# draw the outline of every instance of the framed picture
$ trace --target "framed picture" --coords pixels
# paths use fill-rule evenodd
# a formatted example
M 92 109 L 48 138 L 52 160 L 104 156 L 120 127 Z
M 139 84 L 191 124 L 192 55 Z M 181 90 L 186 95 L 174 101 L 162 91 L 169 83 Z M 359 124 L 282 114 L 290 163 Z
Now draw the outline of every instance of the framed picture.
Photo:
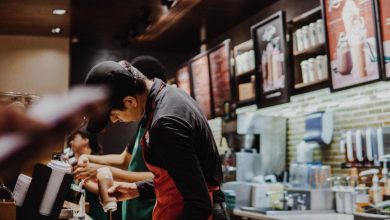
M 360 85 L 379 80 L 380 76 L 379 48 L 377 32 L 377 27 L 375 21 L 375 7 L 374 0 L 322 0 L 322 6 L 324 18 L 327 42 L 327 53 L 331 75 L 331 87 L 333 91 L 349 88 Z
M 287 68 L 287 64 L 289 63 L 286 42 L 286 31 L 285 14 L 282 10 L 251 27 L 252 38 L 254 43 L 255 61 L 256 81 L 257 103 L 259 107 L 265 107 L 288 102 L 290 94 L 290 82 L 291 78 L 289 68 Z
M 178 68 L 178 69 L 176 72 L 176 83 L 177 87 L 182 89 L 188 94 L 192 96 L 192 86 L 191 79 L 190 70 L 187 63 Z
M 383 65 L 382 67 L 384 71 L 384 75 L 386 79 L 390 79 L 390 1 L 388 0 L 378 0 L 380 1 L 375 1 L 378 3 L 377 8 L 378 16 L 379 14 L 378 20 L 380 20 L 379 25 L 380 23 L 380 27 L 377 28 L 381 31 L 379 31 L 379 35 L 380 43 L 382 44 L 380 48 L 382 50 L 383 60 Z
M 203 112 L 208 119 L 212 118 L 211 95 L 210 79 L 208 59 L 207 53 L 202 53 L 197 56 L 190 61 L 190 66 L 193 82 L 193 96 L 200 106 Z
M 232 83 L 233 80 L 230 62 L 231 53 L 230 46 L 230 40 L 227 40 L 219 45 L 209 50 L 208 54 L 210 71 L 211 83 L 211 92 L 213 105 L 213 112 L 215 117 L 223 116 L 223 106 L 225 101 L 232 101 L 232 89 L 234 85 Z

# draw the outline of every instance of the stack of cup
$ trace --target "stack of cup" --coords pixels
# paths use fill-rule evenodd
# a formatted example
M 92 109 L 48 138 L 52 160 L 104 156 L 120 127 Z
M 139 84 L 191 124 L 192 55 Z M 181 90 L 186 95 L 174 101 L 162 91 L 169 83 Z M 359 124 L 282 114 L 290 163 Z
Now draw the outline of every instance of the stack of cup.
M 16 203 L 16 206 L 21 207 L 22 207 L 29 187 L 31 182 L 32 178 L 26 175 L 22 174 L 21 173 L 18 177 L 13 193 L 14 198 Z
M 64 162 L 55 160 L 53 160 L 48 163 L 48 168 L 49 166 L 52 170 L 44 195 L 42 201 L 40 208 L 40 214 L 44 215 L 45 216 L 50 216 L 52 211 L 53 206 L 57 197 L 60 187 L 61 187 L 64 176 L 71 173 L 71 166 L 68 164 Z

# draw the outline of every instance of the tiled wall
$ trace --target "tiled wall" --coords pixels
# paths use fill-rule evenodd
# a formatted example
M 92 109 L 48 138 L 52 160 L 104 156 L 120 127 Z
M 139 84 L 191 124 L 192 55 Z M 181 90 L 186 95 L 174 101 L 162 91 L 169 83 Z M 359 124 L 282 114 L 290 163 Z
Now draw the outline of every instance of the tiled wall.
M 314 151 L 314 160 L 322 160 L 324 164 L 328 164 L 332 166 L 334 175 L 341 174 L 345 172 L 339 165 L 344 161 L 344 155 L 339 152 L 339 143 L 341 131 L 354 128 L 378 127 L 383 126 L 390 126 L 390 82 L 377 82 L 371 84 L 337 92 L 332 92 L 328 89 L 324 89 L 291 97 L 291 101 L 285 104 L 257 110 L 255 106 L 249 106 L 237 110 L 238 114 L 244 112 L 259 111 L 261 114 L 288 117 L 287 134 L 287 167 L 296 157 L 296 145 L 303 139 L 304 125 L 304 118 L 307 113 L 324 110 L 332 110 L 334 113 L 334 127 L 335 127 L 333 140 L 331 145 Z

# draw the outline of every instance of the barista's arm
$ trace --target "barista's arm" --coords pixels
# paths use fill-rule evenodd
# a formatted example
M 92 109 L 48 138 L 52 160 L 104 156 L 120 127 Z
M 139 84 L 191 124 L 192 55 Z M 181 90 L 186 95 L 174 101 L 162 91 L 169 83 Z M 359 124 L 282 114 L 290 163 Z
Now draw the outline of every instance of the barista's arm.
M 90 162 L 103 165 L 116 167 L 127 170 L 129 164 L 131 159 L 131 154 L 129 154 L 126 148 L 121 154 L 100 155 L 88 155 L 84 154 L 81 156 L 88 158 L 88 159 Z
M 113 175 L 115 181 L 132 182 L 136 182 L 154 178 L 154 175 L 150 172 L 133 172 L 125 170 L 120 169 L 115 167 L 110 167 L 110 169 Z
M 150 179 L 154 178 L 154 175 L 150 172 L 132 172 L 118 168 L 110 166 L 105 167 L 109 167 L 115 181 L 133 182 L 142 181 L 146 179 Z M 78 179 L 87 179 L 96 178 L 97 173 L 97 169 L 106 166 L 104 165 L 92 163 L 84 163 L 86 164 L 77 165 L 74 169 L 75 178 Z

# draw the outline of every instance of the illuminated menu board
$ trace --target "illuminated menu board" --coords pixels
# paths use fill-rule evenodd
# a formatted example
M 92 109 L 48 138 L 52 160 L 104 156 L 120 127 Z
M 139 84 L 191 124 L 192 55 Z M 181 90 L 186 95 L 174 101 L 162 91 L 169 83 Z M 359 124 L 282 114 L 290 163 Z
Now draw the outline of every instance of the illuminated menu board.
M 223 116 L 223 105 L 225 101 L 231 100 L 231 85 L 230 76 L 229 53 L 229 46 L 228 41 L 218 46 L 210 51 L 209 56 L 210 69 L 212 89 L 213 104 L 215 116 Z
M 387 79 L 388 78 L 390 77 L 390 1 L 388 0 L 380 0 L 379 4 L 380 16 L 381 25 L 382 37 L 383 48 L 385 65 L 386 75 Z
M 377 42 L 377 36 L 374 1 L 362 1 L 352 0 L 342 1 L 324 0 L 326 30 L 328 42 L 328 59 L 330 63 L 332 86 L 333 90 L 338 90 L 347 88 L 365 83 L 374 81 L 379 79 L 380 75 Z
M 211 118 L 212 114 L 211 113 L 211 105 L 210 86 L 209 71 L 208 62 L 208 58 L 206 54 L 205 54 L 196 58 L 192 61 L 190 65 L 193 79 L 194 95 L 195 100 L 197 101 L 203 111 L 203 112 L 207 118 Z
M 191 82 L 189 68 L 186 64 L 185 66 L 181 67 L 176 73 L 176 77 L 177 87 L 183 89 L 184 91 L 190 95 L 191 95 Z

